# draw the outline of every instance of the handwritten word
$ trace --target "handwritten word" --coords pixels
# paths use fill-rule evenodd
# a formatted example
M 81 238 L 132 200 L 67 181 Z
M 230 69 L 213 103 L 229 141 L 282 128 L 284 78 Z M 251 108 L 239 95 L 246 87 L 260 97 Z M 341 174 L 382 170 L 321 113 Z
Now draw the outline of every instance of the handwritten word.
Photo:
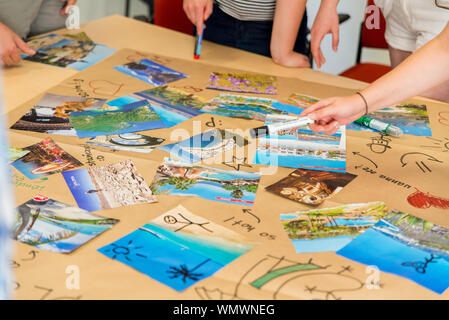
M 212 119 L 204 124 L 208 127 L 215 128 L 216 126 L 216 125 L 214 117 L 212 117 L 210 118 Z M 218 124 L 221 126 L 222 125 L 222 121 L 220 120 L 218 120 Z
M 12 177 L 12 184 L 13 184 L 17 187 L 21 187 L 28 188 L 32 190 L 34 190 L 41 191 L 45 189 L 45 186 L 41 185 L 37 185 L 35 184 L 36 182 L 35 181 L 31 182 L 25 182 L 25 178 L 24 177 L 14 173 Z
M 78 96 L 84 97 L 85 98 L 90 97 L 89 93 L 82 88 L 82 84 L 84 84 L 84 79 L 73 79 L 73 83 L 69 83 L 69 85 L 73 85 L 76 92 Z
M 447 126 L 449 126 L 449 112 L 445 111 L 441 111 L 443 112 L 439 112 L 438 117 L 439 115 L 439 119 L 438 120 L 440 124 Z
M 227 222 L 232 224 L 232 226 L 239 226 L 244 229 L 248 232 L 251 232 L 257 229 L 252 225 L 243 221 L 244 220 L 237 220 L 234 216 L 228 219 L 222 221 L 224 222 Z M 269 239 L 270 240 L 275 240 L 276 238 L 276 236 L 268 233 L 266 232 L 262 232 L 258 234 L 260 237 Z
M 105 158 L 103 155 L 99 155 L 95 157 L 92 153 L 93 148 L 90 146 L 86 144 L 82 145 L 81 145 L 84 149 L 84 153 L 81 155 L 86 158 L 87 164 L 92 167 L 92 166 L 96 166 L 96 164 L 95 160 L 97 160 L 101 162 L 105 160 Z
M 387 181 L 397 185 L 405 188 L 410 189 L 412 186 L 403 182 L 394 179 L 389 177 L 382 174 L 380 174 L 379 177 L 381 179 L 383 179 Z

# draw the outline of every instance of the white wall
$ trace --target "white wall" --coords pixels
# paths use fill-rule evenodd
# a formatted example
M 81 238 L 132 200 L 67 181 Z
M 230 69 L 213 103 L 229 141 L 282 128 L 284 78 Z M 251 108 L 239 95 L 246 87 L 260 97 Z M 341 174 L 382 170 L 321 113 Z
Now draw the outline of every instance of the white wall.
M 125 15 L 125 0 L 78 0 L 77 4 L 80 9 L 80 22 L 83 23 L 87 22 L 107 16 L 116 14 Z M 146 5 L 142 1 L 138 0 L 131 0 L 130 12 L 130 16 L 141 15 L 147 15 L 148 10 Z

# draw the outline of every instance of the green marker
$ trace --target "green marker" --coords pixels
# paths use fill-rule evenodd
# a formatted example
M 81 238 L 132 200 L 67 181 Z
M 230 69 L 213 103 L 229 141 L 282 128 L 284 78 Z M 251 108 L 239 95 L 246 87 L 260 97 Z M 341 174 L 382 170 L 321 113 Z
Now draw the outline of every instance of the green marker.
M 362 117 L 355 121 L 357 123 L 361 125 L 384 133 L 394 137 L 399 137 L 403 134 L 402 130 L 398 127 L 385 123 L 376 119 L 374 119 L 364 116 L 362 116 Z

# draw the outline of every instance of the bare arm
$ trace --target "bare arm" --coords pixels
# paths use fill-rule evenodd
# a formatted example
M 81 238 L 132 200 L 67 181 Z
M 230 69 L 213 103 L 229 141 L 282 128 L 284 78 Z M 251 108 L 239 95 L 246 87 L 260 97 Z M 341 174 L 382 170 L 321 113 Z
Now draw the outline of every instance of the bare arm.
M 449 23 L 440 35 L 410 56 L 402 63 L 393 70 L 376 81 L 360 92 L 366 98 L 369 108 L 369 112 L 394 104 L 424 92 L 448 80 L 449 80 Z M 347 124 L 357 119 L 365 113 L 365 106 L 363 100 L 357 95 L 343 97 L 336 97 L 322 100 L 304 111 L 301 115 L 308 115 L 318 122 L 310 127 L 314 130 L 331 133 L 335 131 L 339 125 Z
M 277 0 L 276 5 L 271 42 L 271 54 L 275 63 L 277 63 L 289 67 L 310 67 L 310 64 L 306 56 L 293 51 L 297 37 L 299 28 L 305 11 L 306 0 Z

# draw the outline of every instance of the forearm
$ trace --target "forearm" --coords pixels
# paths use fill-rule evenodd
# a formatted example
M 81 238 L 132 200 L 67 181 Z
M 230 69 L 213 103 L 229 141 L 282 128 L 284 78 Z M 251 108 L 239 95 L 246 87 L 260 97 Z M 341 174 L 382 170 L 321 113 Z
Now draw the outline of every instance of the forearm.
M 340 0 L 321 0 L 320 8 L 319 11 L 324 10 L 336 10 L 336 9 L 338 5 Z
M 305 10 L 306 0 L 277 0 L 273 25 L 271 44 L 271 54 L 276 63 L 281 63 L 281 60 L 292 52 L 297 38 L 299 29 Z
M 448 80 L 449 80 L 449 24 L 439 36 L 417 51 L 392 71 L 379 79 L 362 91 L 368 102 L 370 112 L 399 102 L 420 94 Z

